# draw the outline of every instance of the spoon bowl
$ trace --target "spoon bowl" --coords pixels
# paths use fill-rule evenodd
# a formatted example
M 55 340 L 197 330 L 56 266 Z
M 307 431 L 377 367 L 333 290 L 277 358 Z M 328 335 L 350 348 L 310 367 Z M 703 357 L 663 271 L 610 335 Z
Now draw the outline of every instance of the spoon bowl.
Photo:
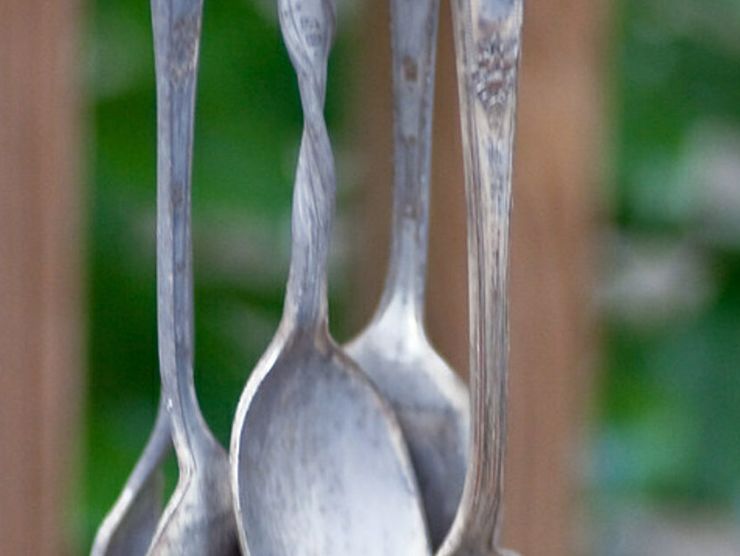
M 410 470 L 401 434 L 385 404 L 373 391 L 357 367 L 327 338 L 297 336 L 280 343 L 256 370 L 243 399 L 241 438 L 235 457 L 238 464 L 238 513 L 243 515 L 244 533 L 251 554 L 308 556 L 313 554 L 371 556 L 391 554 L 420 555 L 429 553 L 419 506 L 417 488 Z
M 432 545 L 437 546 L 443 539 L 455 515 L 463 488 L 468 455 L 469 414 L 467 389 L 464 385 L 429 343 L 420 324 L 403 308 L 389 308 L 382 317 L 373 324 L 360 336 L 346 347 L 348 355 L 359 364 L 393 408 L 406 439 L 424 503 Z

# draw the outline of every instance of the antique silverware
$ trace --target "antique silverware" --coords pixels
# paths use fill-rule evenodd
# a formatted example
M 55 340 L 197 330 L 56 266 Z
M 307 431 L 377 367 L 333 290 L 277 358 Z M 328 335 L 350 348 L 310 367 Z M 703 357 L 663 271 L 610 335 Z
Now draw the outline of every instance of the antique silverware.
M 171 450 L 172 445 L 168 414 L 160 401 L 159 409 L 154 427 L 141 456 L 117 500 L 97 531 L 91 551 L 91 556 L 128 556 L 146 553 L 152 539 L 161 514 L 164 478 L 161 466 L 164 459 Z
M 517 76 L 521 39 L 523 0 L 453 0 L 453 9 L 467 196 L 471 357 L 472 453 L 460 507 L 450 532 L 437 556 L 482 556 L 507 554 L 498 545 L 502 500 L 504 455 L 506 424 L 506 395 L 508 364 L 508 285 L 509 221 L 511 206 L 511 181 Z
M 178 483 L 157 527 L 148 555 L 227 556 L 239 553 L 228 474 L 228 455 L 213 437 L 200 412 L 193 384 L 193 305 L 191 219 L 191 168 L 196 81 L 203 0 L 151 0 L 157 85 L 158 174 L 157 207 L 157 267 L 159 355 L 163 398 L 170 420 L 179 470 Z
M 283 316 L 275 338 L 251 375 L 238 406 L 231 442 L 232 485 L 241 545 L 245 554 L 253 556 L 418 556 L 431 554 L 418 489 L 401 431 L 389 407 L 359 369 L 336 344 L 328 332 L 327 283 L 326 269 L 336 186 L 333 157 L 323 114 L 328 56 L 335 28 L 335 6 L 333 0 L 278 0 L 280 25 L 287 49 L 297 74 L 304 117 L 304 128 L 295 180 L 292 223 L 292 254 Z
M 426 264 L 427 260 L 430 162 L 436 43 L 440 0 L 391 0 L 394 98 L 394 198 L 391 254 L 385 288 L 378 308 L 370 324 L 346 346 L 347 353 L 361 366 L 395 410 L 407 441 L 424 502 L 433 548 L 440 545 L 454 518 L 463 489 L 468 453 L 469 404 L 466 387 L 429 343 L 423 326 Z

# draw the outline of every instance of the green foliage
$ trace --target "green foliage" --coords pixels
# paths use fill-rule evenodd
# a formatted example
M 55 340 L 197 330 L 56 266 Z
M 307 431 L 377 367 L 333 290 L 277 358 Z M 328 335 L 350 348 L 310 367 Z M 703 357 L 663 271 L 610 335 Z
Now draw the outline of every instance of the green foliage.
M 740 134 L 740 44 L 735 31 L 740 20 L 737 2 L 684 0 L 678 2 L 625 0 L 619 3 L 620 26 L 617 38 L 616 92 L 616 181 L 613 193 L 615 224 L 620 233 L 646 240 L 659 237 L 662 242 L 688 245 L 701 255 L 702 266 L 711 283 L 709 297 L 692 310 L 653 327 L 610 319 L 606 325 L 607 367 L 601 395 L 602 424 L 598 434 L 595 487 L 610 495 L 671 503 L 735 506 L 740 499 L 740 442 L 736 432 L 740 417 L 740 236 L 728 243 L 715 242 L 705 229 L 715 215 L 702 219 L 701 210 L 710 191 L 699 167 L 716 163 L 691 151 L 697 147 L 697 128 L 719 128 Z M 736 173 L 734 187 L 740 182 Z

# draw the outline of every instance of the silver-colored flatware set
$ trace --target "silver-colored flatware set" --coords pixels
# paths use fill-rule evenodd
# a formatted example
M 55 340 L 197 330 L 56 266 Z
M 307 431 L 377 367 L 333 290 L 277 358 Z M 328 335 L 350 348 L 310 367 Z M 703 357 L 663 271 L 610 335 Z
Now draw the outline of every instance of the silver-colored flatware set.
M 191 176 L 195 97 L 203 0 L 151 0 L 156 66 L 158 151 L 157 231 L 158 336 L 162 390 L 158 416 L 146 448 L 113 508 L 100 526 L 92 548 L 92 555 L 309 556 L 489 556 L 509 554 L 499 547 L 506 420 L 506 389 L 508 366 L 508 274 L 511 179 L 517 75 L 521 44 L 522 0 L 452 0 L 468 214 L 470 348 L 469 391 L 428 341 L 423 324 L 428 227 L 431 138 L 439 0 L 391 0 L 395 172 L 391 255 L 385 289 L 376 313 L 365 329 L 344 347 L 337 344 L 328 330 L 327 271 L 336 186 L 332 147 L 323 114 L 328 61 L 336 26 L 335 0 L 276 0 L 283 40 L 297 77 L 304 123 L 294 185 L 291 258 L 283 315 L 272 342 L 250 374 L 237 409 L 228 451 L 214 439 L 200 411 L 193 383 L 193 293 L 191 227 Z M 173 449 L 178 463 L 178 482 L 168 502 L 163 500 L 163 461 Z

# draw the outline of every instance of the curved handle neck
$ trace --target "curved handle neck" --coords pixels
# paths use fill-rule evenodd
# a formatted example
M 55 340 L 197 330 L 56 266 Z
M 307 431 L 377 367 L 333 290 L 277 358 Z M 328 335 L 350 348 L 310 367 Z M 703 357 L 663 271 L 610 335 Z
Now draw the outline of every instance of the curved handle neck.
M 152 0 L 151 6 L 155 46 L 155 60 L 157 80 L 157 120 L 158 142 L 157 191 L 157 274 L 159 357 L 165 406 L 170 414 L 175 444 L 181 465 L 192 463 L 193 438 L 205 428 L 195 394 L 193 379 L 193 295 L 191 221 L 191 169 L 196 81 L 202 6 L 202 0 Z
M 381 312 L 389 306 L 394 297 L 402 296 L 401 302 L 412 310 L 419 320 L 423 320 L 428 243 L 430 161 L 437 31 L 438 27 L 439 0 L 391 0 L 391 20 L 394 116 L 394 184 L 391 244 L 389 267 L 380 307 Z

